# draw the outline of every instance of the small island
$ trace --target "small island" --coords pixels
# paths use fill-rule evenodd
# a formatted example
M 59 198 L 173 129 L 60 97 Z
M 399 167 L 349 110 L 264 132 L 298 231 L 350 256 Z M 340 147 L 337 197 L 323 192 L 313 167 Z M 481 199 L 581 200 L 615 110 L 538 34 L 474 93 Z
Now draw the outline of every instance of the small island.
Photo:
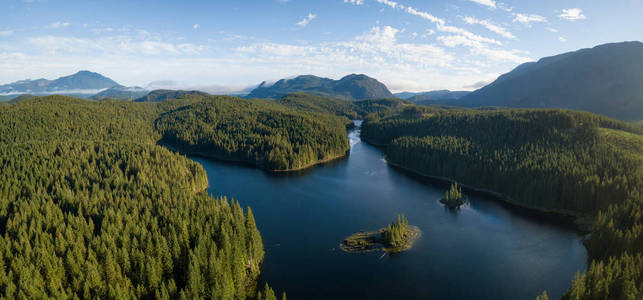
M 458 208 L 465 203 L 465 199 L 463 195 L 462 196 L 461 188 L 457 183 L 453 183 L 450 188 L 446 193 L 444 198 L 440 199 L 440 202 L 444 204 L 446 206 L 451 209 L 456 209 Z
M 381 250 L 391 253 L 398 253 L 410 249 L 415 241 L 421 234 L 420 229 L 416 226 L 408 225 L 408 219 L 403 215 L 398 215 L 397 221 L 391 223 L 386 228 L 382 228 L 376 231 L 366 232 L 359 232 L 352 235 L 343 240 L 340 244 L 340 249 L 346 252 L 359 253 Z

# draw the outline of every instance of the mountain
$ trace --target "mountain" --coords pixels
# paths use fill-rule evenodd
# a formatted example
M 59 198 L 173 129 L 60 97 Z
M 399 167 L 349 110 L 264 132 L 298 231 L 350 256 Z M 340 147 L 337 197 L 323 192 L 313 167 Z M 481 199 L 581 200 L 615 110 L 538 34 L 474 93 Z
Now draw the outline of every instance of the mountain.
M 134 102 L 162 102 L 167 100 L 176 99 L 183 97 L 192 95 L 199 96 L 210 96 L 209 94 L 204 92 L 198 91 L 169 90 L 155 90 L 144 96 L 134 100 Z
M 388 89 L 385 85 L 375 79 L 362 74 L 352 74 L 336 80 L 309 75 L 303 75 L 290 79 L 282 79 L 271 85 L 267 84 L 264 80 L 258 87 L 251 91 L 247 98 L 280 98 L 287 94 L 295 92 L 302 92 L 351 100 L 356 100 L 378 98 L 392 98 L 393 94 Z
M 500 106 L 524 108 L 565 108 L 592 112 L 623 120 L 636 120 L 643 119 L 643 42 L 623 42 L 600 45 L 590 49 L 584 49 L 555 56 L 543 58 L 536 62 L 526 63 L 499 77 L 496 81 L 461 98 L 452 104 L 467 107 Z
M 422 102 L 436 101 L 440 102 L 456 100 L 461 98 L 469 94 L 469 91 L 460 91 L 441 90 L 437 90 L 433 91 L 418 93 L 406 99 L 417 103 Z
M 80 71 L 72 75 L 61 77 L 55 80 L 39 79 L 33 80 L 27 79 L 4 85 L 0 85 L 0 94 L 33 94 L 38 95 L 58 93 L 59 94 L 94 94 L 99 91 L 105 89 L 118 85 L 116 82 L 100 74 L 88 71 Z
M 8 103 L 18 103 L 22 101 L 28 100 L 33 98 L 37 96 L 35 96 L 28 94 L 22 94 L 8 101 Z
M 138 87 L 126 87 L 121 85 L 117 85 L 106 90 L 102 91 L 91 97 L 92 99 L 97 100 L 113 99 L 126 100 L 131 100 L 140 98 L 145 96 L 150 92 L 144 88 Z
M 419 94 L 423 93 L 421 92 L 400 92 L 392 94 L 396 97 L 402 99 L 407 99 Z

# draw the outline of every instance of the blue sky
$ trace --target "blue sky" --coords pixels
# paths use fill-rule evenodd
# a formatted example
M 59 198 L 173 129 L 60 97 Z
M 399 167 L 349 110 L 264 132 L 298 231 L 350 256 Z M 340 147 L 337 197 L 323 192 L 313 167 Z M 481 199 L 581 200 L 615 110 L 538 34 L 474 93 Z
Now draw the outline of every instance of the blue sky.
M 169 80 L 180 86 L 206 86 L 224 91 L 255 85 L 264 80 L 274 80 L 302 74 L 312 74 L 336 79 L 350 73 L 364 73 L 383 81 L 391 90 L 472 89 L 492 80 L 523 62 L 604 43 L 643 39 L 643 0 L 593 1 L 526 1 L 466 0 L 437 1 L 417 0 L 335 0 L 313 1 L 296 0 L 230 1 L 122 1 L 0 0 L 0 84 L 27 78 L 54 78 L 85 69 L 99 72 L 123 84 L 144 86 L 153 81 Z

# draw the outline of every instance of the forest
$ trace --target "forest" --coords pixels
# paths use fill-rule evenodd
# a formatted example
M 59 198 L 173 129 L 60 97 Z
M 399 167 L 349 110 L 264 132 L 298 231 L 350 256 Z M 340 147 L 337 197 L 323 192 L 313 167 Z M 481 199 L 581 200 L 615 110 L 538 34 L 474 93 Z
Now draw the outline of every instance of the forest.
M 399 247 L 406 243 L 409 238 L 409 230 L 408 219 L 403 215 L 397 215 L 397 221 L 394 221 L 386 227 L 386 229 L 381 234 L 384 243 L 391 247 Z
M 554 109 L 537 110 L 493 109 L 480 110 L 446 109 L 427 107 L 406 107 L 401 110 L 378 116 L 369 116 L 362 126 L 361 136 L 364 140 L 373 144 L 386 146 L 387 161 L 391 164 L 420 174 L 452 179 L 467 185 L 499 192 L 511 203 L 543 210 L 561 212 L 578 216 L 593 216 L 595 220 L 592 233 L 586 243 L 591 262 L 587 271 L 577 275 L 564 299 L 639 299 L 643 293 L 643 196 L 643 135 L 641 129 L 626 123 L 589 113 Z
M 162 114 L 155 122 L 155 128 L 162 136 L 160 143 L 183 152 L 226 160 L 245 162 L 272 171 L 297 170 L 347 155 L 349 148 L 346 129 L 352 126 L 352 119 L 362 118 L 368 115 L 403 108 L 411 103 L 406 101 L 397 99 L 380 99 L 351 102 L 346 100 L 301 93 L 294 93 L 275 100 L 265 100 L 261 99 L 245 100 L 239 98 L 222 96 L 190 97 L 195 103 Z
M 346 126 L 352 122 L 346 118 L 327 114 L 313 113 L 285 106 L 270 100 L 243 100 L 236 97 L 207 97 L 204 100 L 161 115 L 155 123 L 156 128 L 162 135 L 161 143 L 186 153 L 191 153 L 226 160 L 246 162 L 265 169 L 277 171 L 301 169 L 317 163 L 344 156 L 349 149 Z
M 157 144 L 163 135 L 155 129 L 155 120 L 162 115 L 203 100 L 199 97 L 159 103 L 136 103 L 117 101 L 96 102 L 61 96 L 47 96 L 0 106 L 0 210 L 0 297 L 24 299 L 45 298 L 75 298 L 242 299 L 247 298 L 276 299 L 274 291 L 269 287 L 256 294 L 256 283 L 264 253 L 262 240 L 249 207 L 244 209 L 233 199 L 211 197 L 205 191 L 208 185 L 206 174 L 200 165 Z M 293 115 L 277 124 L 264 124 L 264 129 L 270 130 L 272 126 L 288 126 L 287 122 L 302 121 L 303 117 L 291 112 L 278 112 Z M 344 131 L 345 124 L 329 115 L 328 119 Z M 247 114 L 262 114 L 259 108 Z
M 587 271 L 576 275 L 564 299 L 637 299 L 643 292 L 643 131 L 640 127 L 589 113 L 564 110 L 493 109 L 472 110 L 446 107 L 422 107 L 397 99 L 378 99 L 353 102 L 304 94 L 290 94 L 275 100 L 245 100 L 233 97 L 190 95 L 162 102 L 91 101 L 61 96 L 35 97 L 12 104 L 0 105 L 0 280 L 0 298 L 150 298 L 277 299 L 275 291 L 267 285 L 257 292 L 257 280 L 264 254 L 263 243 L 250 208 L 243 208 L 233 199 L 210 197 L 205 191 L 209 183 L 201 166 L 164 146 L 186 153 L 246 162 L 268 170 L 292 170 L 345 155 L 349 148 L 346 131 L 351 119 L 364 118 L 361 134 L 364 141 L 385 147 L 388 163 L 422 174 L 450 178 L 467 185 L 501 192 L 512 204 L 595 219 L 590 237 L 585 242 L 591 261 Z

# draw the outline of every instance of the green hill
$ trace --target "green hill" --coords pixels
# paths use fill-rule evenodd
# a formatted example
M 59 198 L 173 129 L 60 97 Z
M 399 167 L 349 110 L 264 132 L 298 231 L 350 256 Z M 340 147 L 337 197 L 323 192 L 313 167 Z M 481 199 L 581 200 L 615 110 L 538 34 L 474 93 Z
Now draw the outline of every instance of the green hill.
M 199 97 L 210 96 L 207 93 L 199 91 L 194 91 L 172 90 L 155 90 L 150 92 L 146 95 L 141 97 L 134 100 L 134 102 L 161 102 L 174 99 L 185 98 L 196 96 Z
M 345 155 L 349 149 L 346 126 L 350 122 L 345 118 L 341 118 L 326 114 L 313 114 L 290 108 L 277 102 L 266 100 L 244 100 L 232 97 L 215 96 L 162 115 L 156 122 L 156 129 L 163 134 L 162 143 L 182 151 L 220 159 L 247 162 L 266 169 L 277 171 L 299 169 Z
M 127 87 L 118 85 L 100 92 L 92 96 L 91 99 L 98 100 L 114 99 L 119 100 L 132 100 L 140 98 L 146 96 L 149 92 L 143 88 L 137 87 Z

